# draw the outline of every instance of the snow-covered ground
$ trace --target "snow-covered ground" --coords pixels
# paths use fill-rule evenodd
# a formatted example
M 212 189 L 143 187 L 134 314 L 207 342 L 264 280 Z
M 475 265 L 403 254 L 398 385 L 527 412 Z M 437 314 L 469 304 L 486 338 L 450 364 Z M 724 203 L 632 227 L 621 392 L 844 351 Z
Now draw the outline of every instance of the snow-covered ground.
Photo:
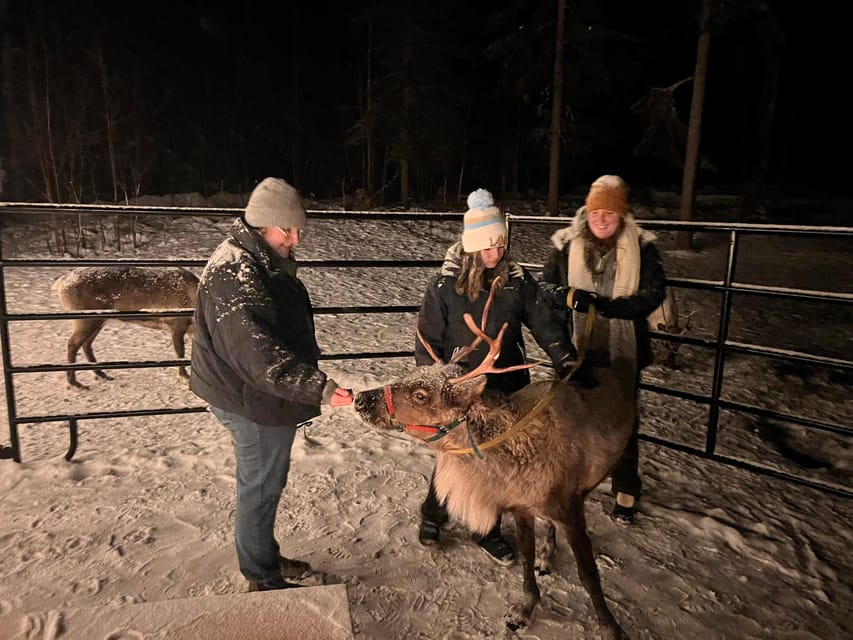
M 20 432 L 23 464 L 0 460 L 0 615 L 103 605 L 140 603 L 245 591 L 233 549 L 234 457 L 228 432 L 206 413 L 81 422 L 79 448 L 72 462 L 64 461 L 68 428 L 61 424 L 23 425 Z M 632 638 L 836 640 L 853 636 L 851 581 L 851 503 L 845 498 L 643 443 L 641 465 L 646 487 L 635 526 L 617 526 L 607 517 L 611 504 L 607 482 L 592 493 L 587 504 L 589 528 L 605 592 L 615 616 Z M 279 510 L 277 532 L 285 554 L 307 560 L 320 572 L 303 583 L 345 583 L 356 639 L 457 639 L 506 637 L 502 616 L 521 593 L 521 567 L 502 568 L 488 561 L 458 522 L 448 525 L 441 549 L 423 548 L 417 542 L 418 511 L 432 466 L 431 451 L 404 435 L 369 430 L 349 408 L 325 412 L 295 443 L 290 479 Z M 26 415 L 201 404 L 171 369 L 115 370 L 113 381 L 96 381 L 90 371 L 77 374 L 89 390 L 67 390 L 62 373 L 33 373 L 15 377 L 18 414 Z M 722 412 L 717 451 L 825 483 L 851 487 L 851 448 L 843 436 Z M 853 412 L 849 377 L 834 369 L 784 365 L 764 358 L 732 356 L 725 372 L 724 397 L 849 426 Z M 850 312 L 842 305 L 784 302 L 737 294 L 730 333 L 731 339 L 847 359 L 853 351 Z M 431 221 L 314 221 L 299 251 L 300 258 L 438 259 L 458 235 L 460 223 Z M 853 293 L 849 245 L 835 241 L 756 237 L 743 239 L 737 273 L 742 282 Z M 418 304 L 432 269 L 301 269 L 315 306 Z M 544 598 L 531 626 L 515 634 L 517 638 L 595 638 L 593 614 L 567 545 L 560 540 L 554 573 L 537 579 Z M 139 248 L 125 248 L 122 257 L 204 260 L 224 236 L 230 219 L 157 217 L 139 219 Z M 413 314 L 317 316 L 318 340 L 326 353 L 412 349 Z M 708 408 L 659 394 L 642 394 L 644 432 L 703 448 Z M 117 322 L 108 324 L 93 344 L 101 360 L 173 359 L 167 334 Z M 70 321 L 25 321 L 10 327 L 14 364 L 62 363 Z M 728 236 L 700 233 L 697 252 L 673 251 L 671 238 L 662 233 L 660 243 L 669 276 L 722 279 Z M 64 269 L 14 268 L 5 272 L 8 309 L 15 313 L 60 311 L 50 284 Z M 713 352 L 684 345 L 678 370 L 656 365 L 646 372 L 645 381 L 706 394 L 712 381 Z M 327 360 L 321 364 L 334 378 L 357 389 L 368 388 L 411 367 L 410 360 Z M 690 335 L 713 338 L 719 322 L 720 293 L 681 288 L 677 292 L 683 312 L 696 309 Z M 46 257 L 47 233 L 34 222 L 3 229 L 3 257 Z M 553 225 L 530 225 L 513 230 L 514 255 L 525 262 L 542 262 Z M 9 443 L 3 398 L 0 443 Z M 504 518 L 504 532 L 513 540 L 513 519 Z M 0 637 L 16 637 L 22 630 L 5 628 Z M 106 249 L 86 257 L 115 257 Z

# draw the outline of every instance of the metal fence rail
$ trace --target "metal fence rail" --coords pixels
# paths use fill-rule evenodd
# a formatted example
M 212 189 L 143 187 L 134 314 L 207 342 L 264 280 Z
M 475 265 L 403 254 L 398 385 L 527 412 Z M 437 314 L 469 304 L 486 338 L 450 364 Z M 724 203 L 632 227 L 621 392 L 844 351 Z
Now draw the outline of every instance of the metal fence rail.
M 783 421 L 850 438 L 853 434 L 850 426 L 785 413 L 724 399 L 721 395 L 726 357 L 731 354 L 745 354 L 853 371 L 853 361 L 773 348 L 730 340 L 728 334 L 734 294 L 826 302 L 845 305 L 853 304 L 853 294 L 744 284 L 735 279 L 740 238 L 750 235 L 838 238 L 853 241 L 853 228 L 643 220 L 643 228 L 657 230 L 728 233 L 729 247 L 723 279 L 669 278 L 668 286 L 719 292 L 722 298 L 716 338 L 709 339 L 652 332 L 651 337 L 715 350 L 712 389 L 707 395 L 641 383 L 641 389 L 709 406 L 705 447 L 700 448 L 641 433 L 641 439 L 682 452 L 853 499 L 853 489 L 812 480 L 715 452 L 720 410 L 731 410 Z M 189 260 L 3 259 L 0 245 L 0 332 L 12 459 L 21 462 L 18 425 L 29 423 L 68 422 L 70 444 L 65 456 L 69 461 L 75 453 L 78 440 L 78 422 L 84 420 L 202 412 L 207 406 L 180 407 L 55 415 L 18 415 L 15 400 L 14 377 L 21 373 L 187 366 L 189 360 L 175 360 L 15 366 L 11 361 L 9 323 L 36 320 L 54 320 L 98 316 L 117 318 L 190 315 L 191 311 L 125 312 L 108 311 L 90 312 L 8 314 L 4 270 L 13 267 L 99 266 L 103 265 L 203 267 L 207 259 Z M 141 207 L 74 205 L 43 205 L 0 203 L 0 229 L 10 215 L 87 214 L 130 216 L 152 214 L 179 216 L 234 217 L 240 210 L 178 207 Z M 311 211 L 311 217 L 317 219 L 377 220 L 431 220 L 461 221 L 461 213 Z M 442 260 L 300 260 L 300 266 L 322 268 L 387 267 L 438 267 Z M 358 314 L 416 312 L 419 307 L 407 305 L 317 307 L 315 314 Z M 333 360 L 412 357 L 413 351 L 364 352 L 323 354 L 320 359 Z M 515 225 L 538 224 L 567 226 L 572 218 L 509 215 L 510 234 Z M 542 268 L 540 264 L 522 263 L 534 269 Z

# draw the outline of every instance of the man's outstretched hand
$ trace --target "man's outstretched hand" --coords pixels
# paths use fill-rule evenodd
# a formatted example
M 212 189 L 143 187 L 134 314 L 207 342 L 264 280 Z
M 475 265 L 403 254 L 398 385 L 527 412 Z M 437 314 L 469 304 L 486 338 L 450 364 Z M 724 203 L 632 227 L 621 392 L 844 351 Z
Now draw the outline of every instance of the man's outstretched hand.
M 330 405 L 333 407 L 349 406 L 353 401 L 353 395 L 352 390 L 338 387 L 335 391 L 330 400 Z

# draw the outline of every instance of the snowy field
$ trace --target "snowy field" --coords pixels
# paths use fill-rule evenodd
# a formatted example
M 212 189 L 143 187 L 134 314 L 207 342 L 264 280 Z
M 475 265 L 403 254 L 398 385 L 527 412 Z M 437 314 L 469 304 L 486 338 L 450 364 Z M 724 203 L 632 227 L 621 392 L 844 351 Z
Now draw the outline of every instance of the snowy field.
M 68 429 L 59 423 L 21 426 L 22 465 L 0 460 L 0 615 L 102 605 L 119 605 L 244 591 L 233 548 L 234 457 L 228 433 L 208 413 L 81 422 L 79 448 L 72 462 L 64 461 Z M 611 503 L 607 482 L 592 493 L 587 504 L 588 522 L 605 593 L 615 616 L 632 638 L 836 640 L 852 636 L 850 500 L 643 443 L 640 463 L 646 486 L 635 526 L 619 527 L 607 518 Z M 357 639 L 457 639 L 507 637 L 502 615 L 521 594 L 521 568 L 492 565 L 457 522 L 448 525 L 441 550 L 422 548 L 417 541 L 418 510 L 432 466 L 431 451 L 403 435 L 369 431 L 349 408 L 327 412 L 296 440 L 290 477 L 279 511 L 277 532 L 285 554 L 310 561 L 318 572 L 304 584 L 345 583 Z M 717 452 L 851 491 L 850 440 L 827 432 L 722 411 Z M 848 426 L 853 422 L 850 374 L 832 367 L 793 366 L 765 358 L 734 355 L 726 364 L 724 398 Z M 90 371 L 77 374 L 88 390 L 67 389 L 62 372 L 16 375 L 16 403 L 20 416 L 201 404 L 171 369 L 113 370 L 114 381 L 96 380 Z M 735 294 L 730 339 L 849 360 L 853 345 L 849 305 L 796 302 Z M 439 259 L 461 230 L 459 222 L 314 220 L 297 256 L 311 259 Z M 737 273 L 740 282 L 851 293 L 850 247 L 839 241 L 756 236 L 743 238 Z M 301 269 L 315 306 L 417 305 L 433 269 Z M 544 599 L 530 627 L 515 634 L 515 638 L 595 638 L 593 614 L 567 545 L 561 540 L 554 573 L 538 578 Z M 126 246 L 120 257 L 204 260 L 225 235 L 230 219 L 149 217 L 137 222 L 138 248 Z M 317 315 L 317 337 L 325 353 L 412 350 L 414 314 Z M 703 449 L 708 407 L 659 394 L 642 394 L 643 432 Z M 167 334 L 124 323 L 108 323 L 93 345 L 100 360 L 174 359 Z M 70 320 L 15 322 L 9 329 L 15 365 L 63 363 Z M 729 237 L 702 233 L 695 252 L 673 251 L 672 238 L 661 233 L 660 245 L 669 277 L 722 279 Z M 61 311 L 50 284 L 64 269 L 8 268 L 6 301 L 11 313 Z M 677 370 L 655 364 L 643 377 L 649 383 L 707 395 L 712 382 L 713 351 L 683 345 Z M 341 382 L 362 390 L 410 368 L 410 359 L 324 361 L 320 365 Z M 720 293 L 681 288 L 676 292 L 684 315 L 694 310 L 690 336 L 713 339 L 719 322 Z M 34 222 L 3 229 L 4 258 L 47 258 L 47 231 Z M 524 262 L 543 262 L 553 225 L 513 227 L 513 253 Z M 9 443 L 3 398 L 0 443 Z M 116 251 L 106 248 L 85 257 L 114 258 Z M 513 519 L 504 518 L 504 532 L 513 540 Z M 0 638 L 16 636 L 20 629 L 0 629 Z

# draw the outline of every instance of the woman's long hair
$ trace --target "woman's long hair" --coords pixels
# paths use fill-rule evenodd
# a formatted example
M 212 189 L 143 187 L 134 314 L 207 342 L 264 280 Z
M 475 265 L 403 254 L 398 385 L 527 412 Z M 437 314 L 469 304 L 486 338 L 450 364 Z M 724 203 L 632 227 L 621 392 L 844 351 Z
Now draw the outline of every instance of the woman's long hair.
M 486 269 L 478 252 L 472 253 L 463 253 L 460 273 L 456 280 L 455 291 L 461 295 L 466 295 L 470 301 L 476 300 L 482 292 L 489 290 L 494 279 L 500 275 L 501 279 L 497 288 L 501 289 L 508 279 L 510 258 L 508 246 L 499 263 L 492 269 Z

